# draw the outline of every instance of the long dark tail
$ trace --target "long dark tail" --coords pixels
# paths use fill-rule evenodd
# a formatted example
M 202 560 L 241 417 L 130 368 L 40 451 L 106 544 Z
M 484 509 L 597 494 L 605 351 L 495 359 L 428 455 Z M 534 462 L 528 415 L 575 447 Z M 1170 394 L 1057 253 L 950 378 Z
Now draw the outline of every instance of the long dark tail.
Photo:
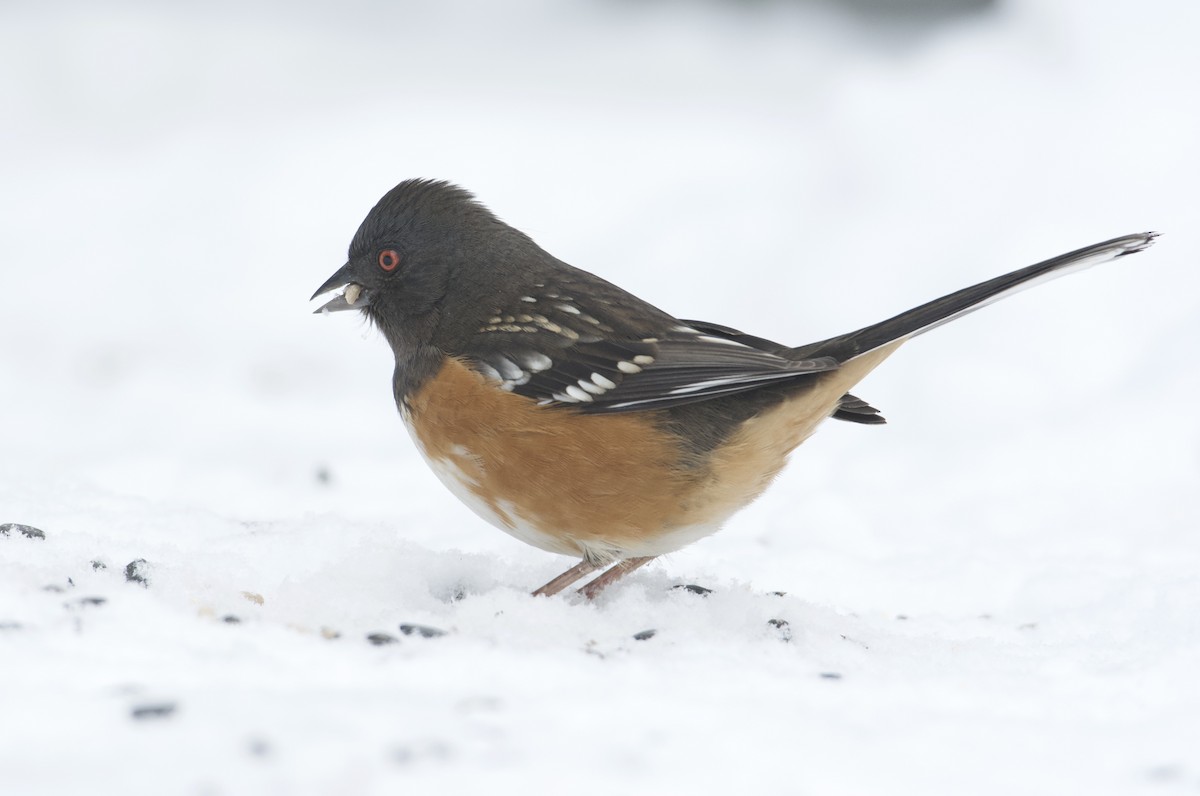
M 916 336 L 1033 285 L 1127 255 L 1142 251 L 1153 243 L 1157 233 L 1149 232 L 1124 236 L 1076 250 L 955 292 L 902 313 L 892 318 L 847 334 L 792 349 L 794 356 L 805 358 L 829 356 L 843 362 L 897 340 Z

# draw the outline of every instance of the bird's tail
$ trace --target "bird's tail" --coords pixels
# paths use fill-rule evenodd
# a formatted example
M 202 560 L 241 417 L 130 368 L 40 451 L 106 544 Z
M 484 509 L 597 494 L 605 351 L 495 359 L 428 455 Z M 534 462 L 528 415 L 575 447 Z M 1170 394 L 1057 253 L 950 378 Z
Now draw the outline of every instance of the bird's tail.
M 893 342 L 911 338 L 1036 284 L 1127 255 L 1142 251 L 1153 243 L 1157 233 L 1148 232 L 1128 235 L 1085 247 L 960 290 L 902 313 L 894 317 L 850 333 L 800 347 L 792 350 L 794 356 L 805 358 L 829 356 L 843 363 Z

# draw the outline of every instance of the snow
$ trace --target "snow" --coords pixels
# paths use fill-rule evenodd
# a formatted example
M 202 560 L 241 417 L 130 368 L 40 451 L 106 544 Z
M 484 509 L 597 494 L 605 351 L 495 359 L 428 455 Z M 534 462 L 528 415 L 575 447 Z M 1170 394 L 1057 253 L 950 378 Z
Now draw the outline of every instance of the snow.
M 46 538 L 0 534 L 0 793 L 307 794 L 384 793 L 1184 793 L 1200 789 L 1200 529 L 1196 343 L 1200 333 L 1198 7 L 1182 2 L 1002 2 L 960 15 L 883 20 L 832 4 L 523 3 L 370 4 L 6 4 L 0 29 L 1 267 L 9 297 L 0 324 L 0 522 L 34 525 Z M 571 563 L 498 534 L 451 497 L 419 458 L 390 402 L 390 353 L 378 335 L 352 316 L 313 317 L 306 297 L 341 264 L 355 226 L 382 192 L 411 175 L 454 179 L 554 253 L 678 313 L 797 343 L 842 333 L 973 282 L 1099 240 L 1154 228 L 1165 234 L 1151 250 L 1030 291 L 911 342 L 856 390 L 890 419 L 882 429 L 830 423 L 804 446 L 775 487 L 716 535 L 640 571 L 593 603 L 527 594 Z M 437 638 L 401 634 L 402 622 L 446 630 Z

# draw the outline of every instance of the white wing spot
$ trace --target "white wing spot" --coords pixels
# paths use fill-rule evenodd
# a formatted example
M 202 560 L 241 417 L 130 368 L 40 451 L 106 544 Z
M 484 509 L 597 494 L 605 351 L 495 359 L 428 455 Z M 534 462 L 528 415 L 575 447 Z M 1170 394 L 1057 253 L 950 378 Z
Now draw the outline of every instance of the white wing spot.
M 530 296 L 523 296 L 519 298 L 521 301 L 529 303 L 537 303 L 537 298 Z
M 618 361 L 616 366 L 621 372 L 629 374 L 636 374 L 641 372 L 642 368 L 632 362 L 626 361 Z
M 591 381 L 598 386 L 606 390 L 611 390 L 616 388 L 617 384 L 609 379 L 598 373 L 592 373 L 590 377 Z
M 581 379 L 577 382 L 580 388 L 584 390 L 584 391 L 593 395 L 601 395 L 606 391 L 605 388 L 598 386 L 590 381 Z
M 521 364 L 529 370 L 536 373 L 550 369 L 554 362 L 546 355 L 537 352 L 533 352 L 523 356 Z
M 578 387 L 574 385 L 570 385 L 565 388 L 565 392 L 569 395 L 573 397 L 579 402 L 591 402 L 595 399 L 591 395 Z
M 652 364 L 655 360 L 654 356 L 646 355 L 638 355 L 632 358 L 632 362 L 637 365 L 647 365 Z
M 568 304 L 557 304 L 556 307 L 560 310 L 567 313 L 577 315 L 581 314 L 580 310 L 572 305 Z
M 503 356 L 497 356 L 490 360 L 490 364 L 499 372 L 505 381 L 515 381 L 527 375 L 524 370 L 511 360 Z

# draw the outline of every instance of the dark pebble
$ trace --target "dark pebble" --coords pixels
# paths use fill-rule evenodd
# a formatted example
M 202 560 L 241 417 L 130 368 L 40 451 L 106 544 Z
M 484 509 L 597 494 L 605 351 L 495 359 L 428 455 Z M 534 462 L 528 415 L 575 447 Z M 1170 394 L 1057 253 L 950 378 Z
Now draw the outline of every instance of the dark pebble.
M 768 619 L 768 624 L 774 627 L 779 628 L 784 628 L 789 626 L 790 624 L 787 620 L 781 619 Z
M 135 706 L 131 711 L 131 715 L 135 720 L 140 720 L 169 717 L 176 711 L 176 703 L 160 703 Z
M 98 606 L 103 605 L 107 602 L 107 598 L 95 596 L 83 597 L 78 600 L 79 604 L 87 606 Z
M 104 569 L 108 568 L 105 563 L 99 560 L 92 560 L 90 563 L 94 571 Z
M 367 635 L 366 639 L 373 645 L 379 646 L 396 643 L 400 640 L 395 637 L 385 633 L 375 633 Z
M 703 596 L 705 596 L 712 593 L 712 589 L 693 584 L 681 585 L 672 586 L 672 590 L 683 589 L 691 593 Z
M 242 620 L 238 617 L 234 615 L 224 615 L 221 621 L 225 623 L 232 624 L 236 624 L 241 623 Z
M 823 672 L 819 675 L 822 679 L 833 680 L 838 680 L 842 679 L 842 675 L 840 673 L 832 672 Z
M 5 523 L 0 525 L 0 536 L 8 536 L 15 532 L 29 539 L 45 539 L 45 533 L 40 529 L 27 525 L 16 523 Z
M 148 571 L 149 573 L 149 566 L 145 559 L 139 558 L 126 565 L 124 572 L 126 581 L 138 583 L 147 588 L 149 584 Z
M 316 478 L 319 483 L 328 485 L 327 484 L 331 483 L 332 478 L 330 470 L 325 467 L 319 467 L 316 472 Z
M 446 631 L 434 627 L 415 624 L 400 624 L 399 629 L 405 636 L 418 635 L 424 638 L 434 638 L 447 635 Z
M 783 591 L 774 591 L 769 594 L 778 597 L 783 597 L 787 595 L 787 592 Z
M 640 641 L 647 640 L 653 638 L 657 633 L 657 629 L 647 629 L 633 635 L 633 639 Z

